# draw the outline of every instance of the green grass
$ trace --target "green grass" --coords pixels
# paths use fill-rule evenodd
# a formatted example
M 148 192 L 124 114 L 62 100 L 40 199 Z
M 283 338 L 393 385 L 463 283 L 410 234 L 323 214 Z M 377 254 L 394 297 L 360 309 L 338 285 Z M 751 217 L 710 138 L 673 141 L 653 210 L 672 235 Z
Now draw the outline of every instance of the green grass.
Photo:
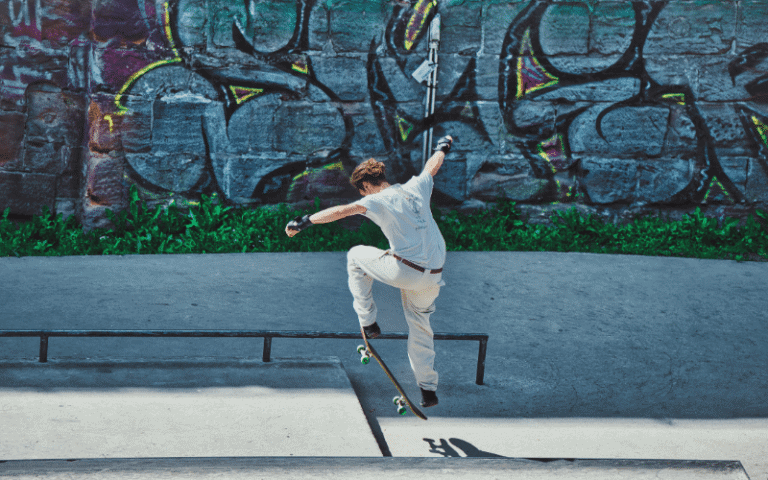
M 118 213 L 106 212 L 115 228 L 85 231 L 72 216 L 66 219 L 45 209 L 41 215 L 18 225 L 9 220 L 9 209 L 0 218 L 0 256 L 34 256 L 262 252 L 302 252 L 345 251 L 355 245 L 364 244 L 387 248 L 387 242 L 377 225 L 365 220 L 359 228 L 351 229 L 339 223 L 315 226 L 290 239 L 284 233 L 285 226 L 293 217 L 311 212 L 293 210 L 283 204 L 274 208 L 239 208 L 222 205 L 213 198 L 204 196 L 199 204 L 183 212 L 173 204 L 166 208 L 148 208 L 139 198 L 135 187 L 130 193 L 130 207 Z M 552 251 L 687 257 L 709 259 L 768 260 L 768 229 L 764 226 L 768 213 L 758 209 L 742 226 L 737 219 L 718 220 L 705 217 L 699 209 L 676 222 L 659 216 L 642 217 L 627 225 L 608 223 L 593 215 L 584 216 L 574 208 L 563 212 L 557 211 L 551 216 L 553 226 L 529 224 L 522 217 L 514 202 L 501 199 L 493 208 L 471 214 L 433 211 L 450 251 Z M 314 212 L 320 207 L 316 200 Z

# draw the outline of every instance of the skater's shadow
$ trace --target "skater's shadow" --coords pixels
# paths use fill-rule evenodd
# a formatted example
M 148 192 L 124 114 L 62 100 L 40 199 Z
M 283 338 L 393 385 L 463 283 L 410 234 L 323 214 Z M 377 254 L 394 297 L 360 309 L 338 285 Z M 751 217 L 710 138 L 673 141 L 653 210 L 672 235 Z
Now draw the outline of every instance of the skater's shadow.
M 445 457 L 461 457 L 458 451 L 454 447 L 455 447 L 462 451 L 466 457 L 494 457 L 503 458 L 503 456 L 480 450 L 476 447 L 468 442 L 457 438 L 452 438 L 447 441 L 444 439 L 440 439 L 440 443 L 438 445 L 433 439 L 427 438 L 422 439 L 429 444 L 430 448 L 429 452 L 439 454 Z
M 439 454 L 445 457 L 459 457 L 463 456 L 453 447 L 455 447 L 462 451 L 466 457 L 504 458 L 509 458 L 504 456 L 481 450 L 468 442 L 457 438 L 452 438 L 447 441 L 441 438 L 439 445 L 433 439 L 427 438 L 422 439 L 429 444 L 430 448 L 429 452 Z M 524 458 L 528 460 L 546 463 L 550 462 L 561 461 L 574 462 L 575 458 Z

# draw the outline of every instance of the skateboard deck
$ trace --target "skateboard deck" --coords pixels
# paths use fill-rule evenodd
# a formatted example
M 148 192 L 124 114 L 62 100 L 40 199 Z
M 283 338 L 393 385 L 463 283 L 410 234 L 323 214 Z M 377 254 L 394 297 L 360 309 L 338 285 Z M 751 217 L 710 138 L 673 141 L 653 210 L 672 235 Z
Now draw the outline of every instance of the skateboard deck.
M 398 414 L 404 415 L 407 413 L 406 406 L 411 410 L 413 414 L 422 419 L 427 420 L 426 415 L 413 404 L 395 377 L 380 356 L 369 342 L 361 326 L 361 331 L 365 344 L 358 347 L 358 351 L 361 355 L 361 362 L 367 364 L 372 356 L 377 361 L 386 375 L 395 387 L 399 394 L 399 396 L 393 398 L 393 402 L 397 407 Z

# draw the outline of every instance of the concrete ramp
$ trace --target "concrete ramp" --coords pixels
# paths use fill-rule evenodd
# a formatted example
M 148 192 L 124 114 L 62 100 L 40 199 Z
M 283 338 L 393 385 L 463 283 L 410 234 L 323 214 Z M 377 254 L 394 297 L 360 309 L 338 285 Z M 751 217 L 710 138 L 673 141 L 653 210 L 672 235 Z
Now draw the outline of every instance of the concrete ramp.
M 380 456 L 381 452 L 347 376 L 338 359 L 331 357 L 313 360 L 237 361 L 192 360 L 153 362 L 102 361 L 96 362 L 75 362 L 53 361 L 43 365 L 32 361 L 0 364 L 0 460 L 103 458 L 307 456 Z M 10 467 L 0 463 L 0 477 Z
M 51 461 L 13 461 L 0 464 L 0 476 L 21 479 L 76 478 L 90 480 L 137 480 L 163 478 L 206 479 L 211 478 L 244 479 L 338 479 L 356 478 L 369 480 L 403 478 L 453 479 L 458 478 L 514 478 L 518 480 L 579 480 L 643 480 L 647 479 L 686 480 L 749 480 L 739 462 L 611 460 L 558 460 L 545 462 L 520 459 L 484 458 L 317 458 L 283 457 L 279 458 L 205 458 L 183 459 L 130 459 Z

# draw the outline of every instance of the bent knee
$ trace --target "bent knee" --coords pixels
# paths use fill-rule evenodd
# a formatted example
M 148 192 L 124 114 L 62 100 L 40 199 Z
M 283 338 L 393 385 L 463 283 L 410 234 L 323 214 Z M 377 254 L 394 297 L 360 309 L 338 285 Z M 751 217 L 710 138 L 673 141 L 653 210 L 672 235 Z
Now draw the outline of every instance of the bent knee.
M 347 252 L 347 259 L 349 260 L 355 258 L 359 258 L 361 254 L 365 249 L 366 247 L 362 245 L 358 245 L 353 247 Z
M 355 264 L 357 259 L 361 258 L 363 251 L 365 247 L 361 245 L 353 247 L 347 252 L 347 266 L 351 266 Z

